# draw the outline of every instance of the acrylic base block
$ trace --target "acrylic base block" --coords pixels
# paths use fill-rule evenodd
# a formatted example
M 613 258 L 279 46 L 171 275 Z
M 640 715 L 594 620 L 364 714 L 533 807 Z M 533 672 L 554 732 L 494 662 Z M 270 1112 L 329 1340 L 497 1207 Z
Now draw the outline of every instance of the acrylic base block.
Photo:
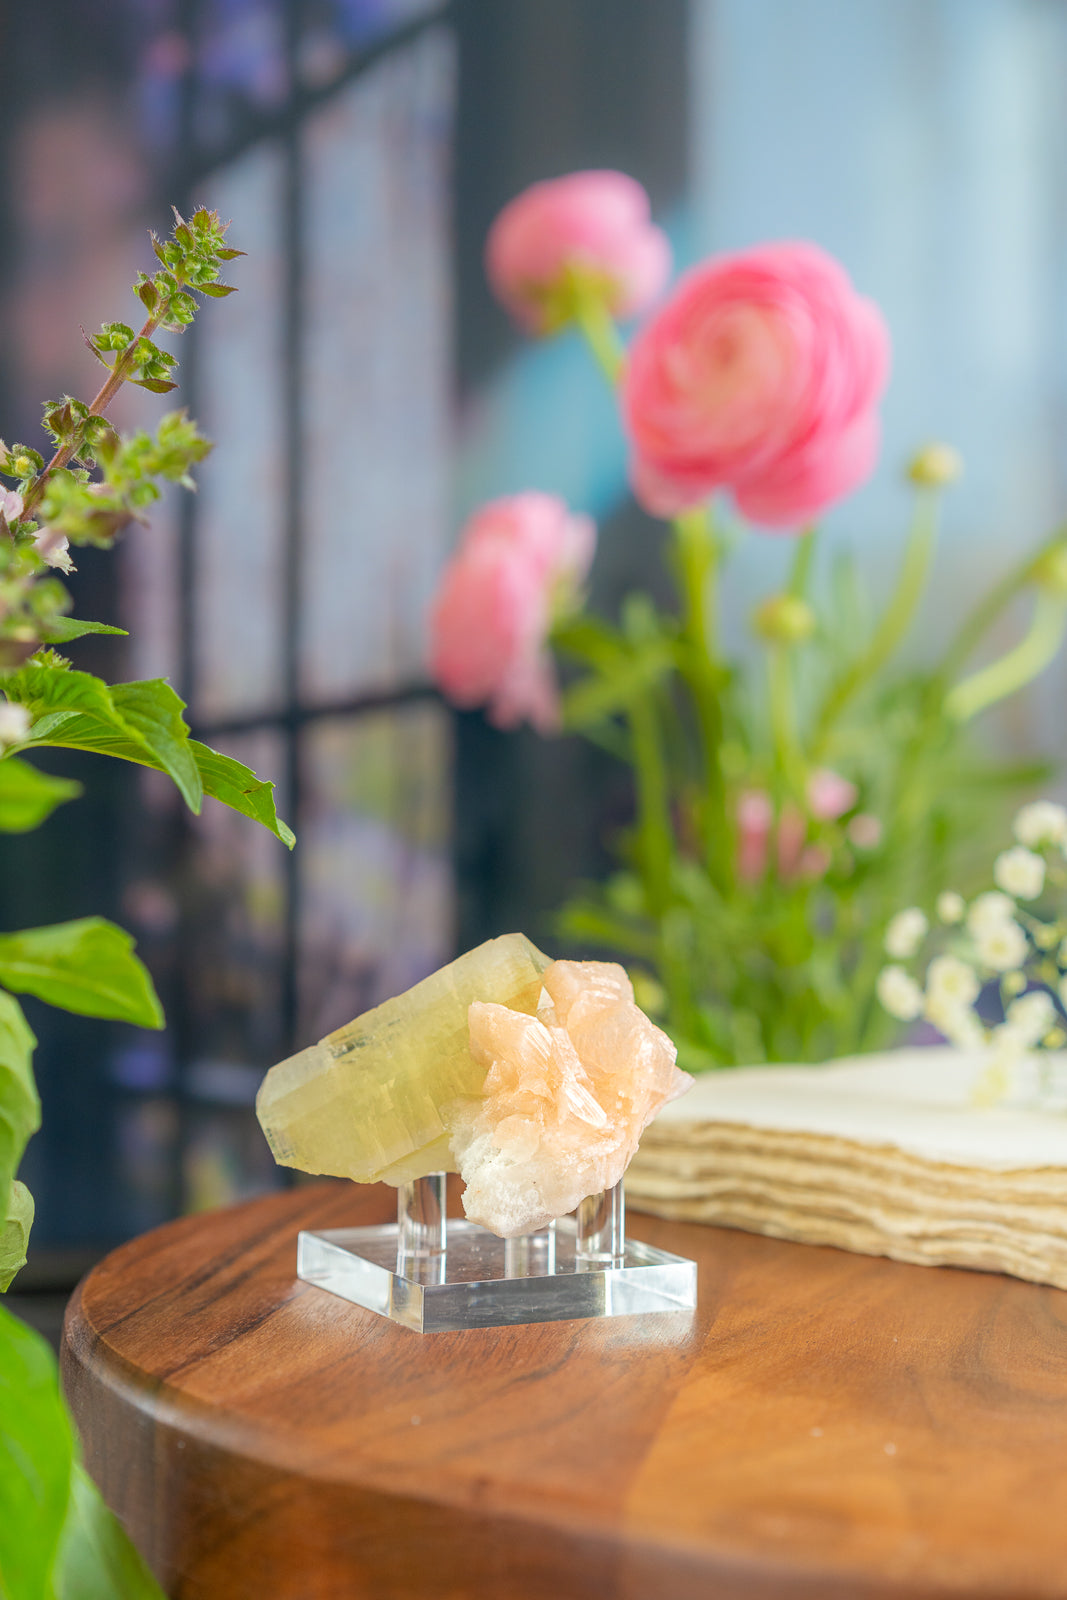
M 299 1233 L 297 1277 L 421 1333 L 639 1313 L 693 1310 L 696 1304 L 696 1263 L 625 1237 L 623 1186 L 585 1200 L 574 1217 L 563 1218 L 541 1232 L 506 1241 L 467 1220 L 444 1221 L 445 1174 L 435 1174 L 398 1189 L 398 1224 Z

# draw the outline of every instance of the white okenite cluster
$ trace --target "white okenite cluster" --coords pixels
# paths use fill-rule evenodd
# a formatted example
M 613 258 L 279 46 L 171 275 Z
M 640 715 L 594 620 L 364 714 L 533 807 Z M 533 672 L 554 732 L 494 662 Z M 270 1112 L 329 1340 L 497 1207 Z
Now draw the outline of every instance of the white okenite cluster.
M 487 1069 L 483 1097 L 454 1107 L 449 1114 L 452 1149 L 466 1186 L 464 1205 L 467 1216 L 502 1237 L 522 1236 L 573 1210 L 586 1196 L 614 1186 L 632 1159 L 642 1132 L 664 1103 L 687 1090 L 693 1079 L 676 1067 L 676 1047 L 635 1005 L 631 983 L 621 966 L 611 963 L 556 961 L 546 969 L 538 1015 L 531 1016 L 499 1004 L 475 1002 L 468 1011 L 472 1057 Z

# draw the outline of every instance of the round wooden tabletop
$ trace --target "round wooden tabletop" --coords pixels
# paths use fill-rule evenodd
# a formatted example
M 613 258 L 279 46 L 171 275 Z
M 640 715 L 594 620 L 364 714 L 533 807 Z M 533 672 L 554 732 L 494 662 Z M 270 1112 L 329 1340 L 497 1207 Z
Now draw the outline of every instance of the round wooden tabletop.
M 91 1471 L 176 1600 L 757 1600 L 872 1600 L 876 1597 L 1067 1598 L 1067 1294 L 991 1275 L 900 1264 L 632 1214 L 633 1235 L 700 1261 L 698 1311 L 421 1336 L 295 1280 L 296 1229 L 378 1222 L 393 1214 L 394 1191 L 318 1184 L 166 1226 L 115 1251 L 87 1277 L 71 1304 L 65 1333 L 65 1380 Z

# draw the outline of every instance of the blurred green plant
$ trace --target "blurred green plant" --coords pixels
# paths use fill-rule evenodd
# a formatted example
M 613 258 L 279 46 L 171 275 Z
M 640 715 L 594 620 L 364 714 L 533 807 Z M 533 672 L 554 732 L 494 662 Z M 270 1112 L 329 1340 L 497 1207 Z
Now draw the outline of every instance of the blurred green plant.
M 121 629 L 71 618 L 69 593 L 56 573 L 72 571 L 70 546 L 110 546 L 130 520 L 141 521 L 167 481 L 193 488 L 192 469 L 212 448 L 183 411 L 171 411 L 152 432 L 119 433 L 103 413 L 125 382 L 162 394 L 173 388 L 174 355 L 153 343 L 157 331 L 181 332 L 199 309 L 193 292 L 218 299 L 234 291 L 220 281 L 222 264 L 238 257 L 217 214 L 202 207 L 186 222 L 179 214 L 169 239 L 151 238 L 160 269 L 133 285 L 148 315 L 139 332 L 120 322 L 107 323 L 88 344 L 109 374 L 89 403 L 65 396 L 44 406 L 44 426 L 54 448 L 49 460 L 27 445 L 0 446 L 0 475 L 16 481 L 0 501 L 0 832 L 25 833 L 80 795 L 80 785 L 40 771 L 24 756 L 47 746 L 91 751 L 160 770 L 169 776 L 194 814 L 207 794 L 263 825 L 290 848 L 294 836 L 276 814 L 271 785 L 238 762 L 191 739 L 181 699 L 164 679 L 110 685 L 75 668 L 52 648 L 91 633 L 122 633 Z M 10 1600 L 72 1600 L 76 1597 L 159 1597 L 162 1593 L 80 1465 L 78 1441 L 60 1396 L 54 1360 L 45 1342 L 0 1308 L 0 1593 Z M 31 1061 L 36 1042 L 14 994 L 27 994 L 71 1012 L 156 1029 L 164 1025 L 162 1007 L 128 933 L 96 917 L 0 935 L 0 1290 L 6 1290 L 25 1261 L 33 1213 L 32 1197 L 16 1176 L 23 1151 L 41 1118 Z
M 900 1028 L 875 1001 L 884 927 L 901 903 L 926 904 L 944 880 L 967 884 L 1009 795 L 1047 780 L 1046 762 L 1003 763 L 983 753 L 971 730 L 977 715 L 1028 683 L 1057 654 L 1067 623 L 1067 598 L 1056 579 L 1067 548 L 1063 529 L 1023 560 L 965 622 L 941 659 L 928 669 L 895 665 L 925 592 L 942 485 L 923 478 L 920 456 L 912 469 L 916 499 L 913 529 L 895 585 L 880 613 L 872 604 L 851 557 L 839 557 L 820 596 L 814 592 L 815 531 L 800 539 L 787 589 L 759 605 L 752 626 L 762 651 L 764 687 L 741 664 L 716 661 L 702 650 L 697 672 L 684 618 L 724 557 L 706 511 L 674 529 L 682 614 L 663 613 L 641 595 L 626 601 L 619 627 L 582 614 L 559 621 L 552 642 L 581 668 L 562 697 L 564 726 L 606 747 L 635 766 L 637 811 L 634 827 L 617 841 L 623 865 L 603 885 L 585 887 L 563 910 L 559 924 L 565 936 L 618 953 L 635 967 L 642 1000 L 664 1022 L 689 1070 L 768 1061 L 815 1061 L 886 1045 Z M 1012 600 L 1032 596 L 1033 619 L 1021 645 L 969 677 L 961 671 Z
M 1049 763 L 997 761 L 973 736 L 974 719 L 1033 680 L 1057 656 L 1067 632 L 1067 528 L 1060 528 L 1015 566 L 965 619 L 939 660 L 924 668 L 899 660 L 928 589 L 942 496 L 963 470 L 955 450 L 937 443 L 920 450 L 907 468 L 915 499 L 911 527 L 895 582 L 881 607 L 873 602 L 852 556 L 840 553 L 820 576 L 818 532 L 812 527 L 798 539 L 786 587 L 757 606 L 751 628 L 763 658 L 756 668 L 721 657 L 720 580 L 740 531 L 717 527 L 712 504 L 673 518 L 668 558 L 678 592 L 678 609 L 662 609 L 640 592 L 625 599 L 617 625 L 582 611 L 557 616 L 551 642 L 573 668 L 562 702 L 563 723 L 633 766 L 636 821 L 616 842 L 621 865 L 603 884 L 585 886 L 564 906 L 557 924 L 566 938 L 616 954 L 630 966 L 639 1002 L 661 1021 L 679 1047 L 679 1063 L 692 1071 L 762 1062 L 811 1062 L 886 1046 L 901 1030 L 875 998 L 885 925 L 900 904 L 928 905 L 944 880 L 967 885 L 981 868 L 1011 796 L 1048 780 Z M 1012 604 L 1029 600 L 1033 612 L 1021 642 L 989 665 L 968 674 L 967 665 Z M 616 382 L 625 356 L 613 323 L 603 314 L 590 337 L 587 318 L 574 317 L 609 382 Z

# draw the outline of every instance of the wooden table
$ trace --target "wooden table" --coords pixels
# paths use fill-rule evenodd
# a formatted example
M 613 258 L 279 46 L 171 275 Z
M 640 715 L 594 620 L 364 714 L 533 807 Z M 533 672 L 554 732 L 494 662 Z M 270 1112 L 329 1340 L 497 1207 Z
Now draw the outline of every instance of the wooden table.
M 87 1277 L 71 1304 L 65 1333 L 65 1379 L 91 1470 L 173 1596 L 185 1600 L 515 1600 L 871 1600 L 882 1596 L 1067 1597 L 1067 1294 L 991 1275 L 907 1265 L 632 1215 L 634 1235 L 700 1260 L 698 1312 L 420 1336 L 295 1280 L 295 1230 L 386 1220 L 394 1191 L 319 1184 L 166 1226 L 115 1251 Z

